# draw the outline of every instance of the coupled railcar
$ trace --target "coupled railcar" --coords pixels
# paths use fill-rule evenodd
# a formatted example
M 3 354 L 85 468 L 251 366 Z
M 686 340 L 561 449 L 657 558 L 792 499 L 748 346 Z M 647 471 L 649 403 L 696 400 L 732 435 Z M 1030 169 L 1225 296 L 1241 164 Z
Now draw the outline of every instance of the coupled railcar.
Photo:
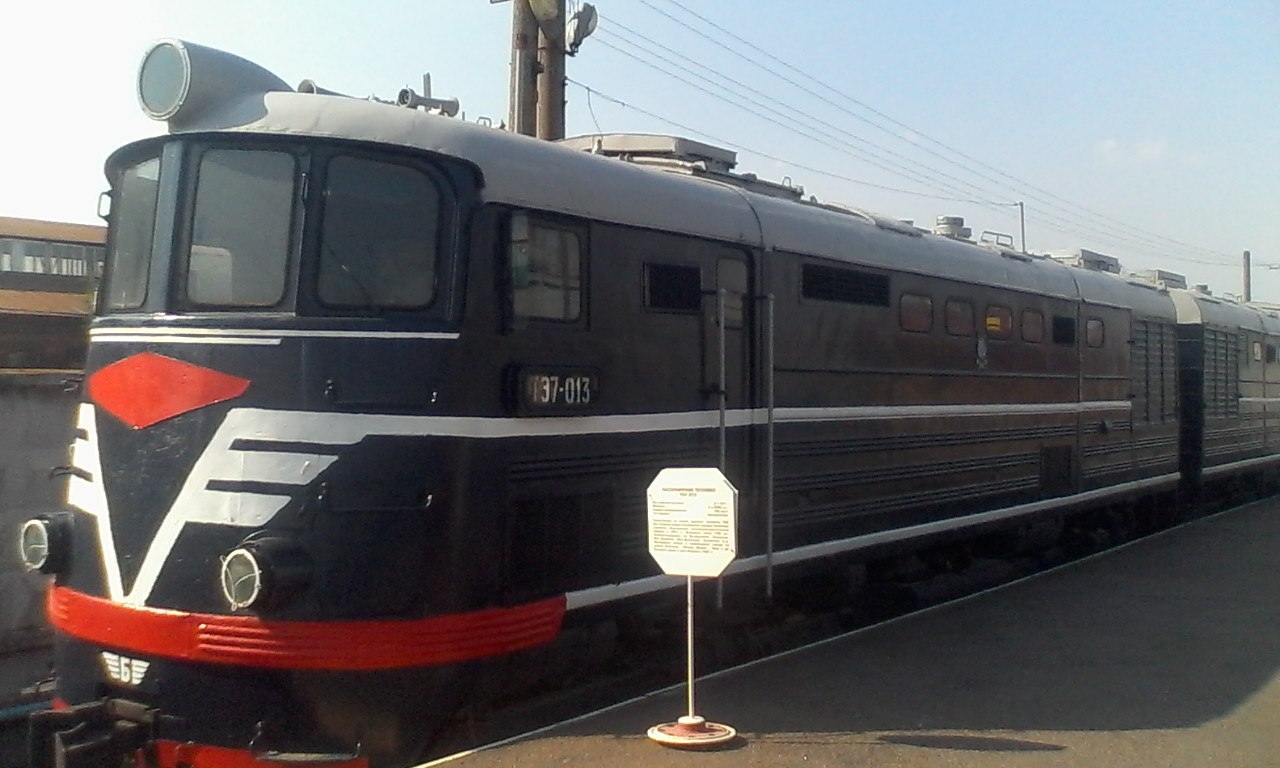
M 108 265 L 93 325 L 67 507 L 31 521 L 22 532 L 28 565 L 55 575 L 47 603 L 56 634 L 60 709 L 32 720 L 33 764 L 87 765 L 106 756 L 142 755 L 164 768 L 300 764 L 395 767 L 410 764 L 485 668 L 649 604 L 681 582 L 659 574 L 646 549 L 644 489 L 663 466 L 722 466 L 741 492 L 739 552 L 726 588 L 749 592 L 786 573 L 998 531 L 1017 537 L 1060 531 L 1072 514 L 1200 489 L 1204 464 L 1184 458 L 1196 366 L 1177 367 L 1177 344 L 1207 326 L 1166 289 L 930 235 L 883 218 L 657 171 L 385 103 L 297 92 L 245 60 L 173 40 L 149 51 L 139 77 L 141 105 L 171 132 L 121 148 L 108 162 L 112 204 Z M 1274 439 L 1214 463 L 1221 476 L 1272 466 Z M 1223 310 L 1237 337 L 1275 343 L 1273 320 Z

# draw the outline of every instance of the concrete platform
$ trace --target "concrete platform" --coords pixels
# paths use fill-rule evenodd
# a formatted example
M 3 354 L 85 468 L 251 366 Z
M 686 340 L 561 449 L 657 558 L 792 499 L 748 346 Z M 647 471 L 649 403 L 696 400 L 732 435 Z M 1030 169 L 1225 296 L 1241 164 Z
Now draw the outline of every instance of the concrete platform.
M 683 689 L 658 695 L 557 728 L 528 739 L 450 761 L 456 768 L 602 766 L 620 767 L 871 766 L 878 768 L 937 766 L 1086 766 L 1108 768 L 1163 766 L 1255 768 L 1280 765 L 1280 498 L 1242 508 L 1009 587 L 698 683 L 697 714 L 736 727 L 743 737 L 717 752 L 684 752 L 662 747 L 644 738 L 645 729 L 686 713 Z

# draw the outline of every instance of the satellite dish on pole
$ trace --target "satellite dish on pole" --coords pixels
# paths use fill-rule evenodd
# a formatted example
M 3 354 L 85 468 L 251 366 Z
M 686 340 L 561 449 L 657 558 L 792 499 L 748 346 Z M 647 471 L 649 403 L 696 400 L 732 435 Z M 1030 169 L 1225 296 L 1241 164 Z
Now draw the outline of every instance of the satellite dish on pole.
M 583 41 L 595 31 L 598 21 L 598 15 L 594 5 L 585 2 L 580 9 L 575 11 L 567 23 L 565 36 L 567 53 L 571 55 L 575 55 Z

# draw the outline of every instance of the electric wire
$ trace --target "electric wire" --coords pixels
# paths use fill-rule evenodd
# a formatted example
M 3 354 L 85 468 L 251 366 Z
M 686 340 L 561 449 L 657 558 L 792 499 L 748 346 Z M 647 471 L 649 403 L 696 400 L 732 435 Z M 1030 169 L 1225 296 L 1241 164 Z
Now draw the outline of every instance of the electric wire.
M 720 72 L 653 39 L 611 18 L 607 20 L 603 20 L 647 44 L 643 47 L 606 29 L 600 30 L 606 39 L 615 39 L 641 50 L 647 55 L 676 66 L 681 66 L 671 58 L 677 58 L 696 69 L 708 72 L 711 78 L 688 71 L 693 75 L 715 86 L 711 77 L 729 84 L 716 86 L 736 93 L 742 98 L 771 111 L 783 110 L 806 118 L 813 126 L 821 126 L 824 122 L 821 118 L 781 99 L 771 96 L 768 103 L 761 102 L 753 95 L 759 91 L 755 87 Z M 848 144 L 849 140 L 868 146 L 888 158 L 873 154 L 878 161 L 898 169 L 898 173 L 906 175 L 927 186 L 931 183 L 953 195 L 983 195 L 989 204 L 1000 205 L 1006 204 L 993 200 L 1000 195 L 959 177 L 933 169 L 923 163 L 869 140 L 846 131 L 833 130 L 829 128 L 814 128 L 819 132 L 857 151 L 857 149 Z M 909 170 L 903 163 L 920 167 Z M 949 180 L 945 182 L 938 180 L 933 174 Z M 645 65 L 650 63 L 640 59 Z M 877 165 L 886 170 L 893 170 Z
M 625 109 L 633 110 L 645 116 L 680 129 L 692 135 L 701 137 L 722 146 L 749 153 L 815 174 L 858 185 L 895 193 L 963 203 L 977 203 L 981 201 L 940 197 L 936 194 L 926 193 L 883 185 L 797 162 L 707 132 L 610 95 L 602 91 L 570 77 L 566 77 L 566 81 L 583 89 L 589 97 L 593 95 Z
M 883 185 L 797 162 L 732 140 L 708 133 L 702 129 L 681 122 L 610 95 L 595 88 L 572 78 L 566 78 L 567 82 L 582 88 L 590 96 L 596 96 L 625 109 L 631 109 L 645 116 L 714 142 L 719 145 L 746 152 L 805 171 L 846 182 L 890 192 L 946 201 L 976 204 L 987 202 L 968 199 L 949 198 L 930 193 L 926 193 Z M 1059 226 L 1051 221 L 1036 218 L 1043 226 L 1073 236 L 1078 235 L 1078 229 Z M 1220 265 L 1216 262 L 1206 262 L 1188 257 L 1162 254 L 1162 258 L 1176 261 Z M 1110 242 L 1104 235 L 1103 242 Z M 1007 203 L 1003 205 L 1018 205 L 1015 203 Z
M 1216 250 L 1190 244 L 1160 234 L 1145 231 L 1131 224 L 1075 203 L 1009 174 L 951 147 L 831 86 L 734 33 L 676 0 L 665 1 L 744 46 L 883 120 L 952 153 L 948 155 L 910 141 L 912 146 L 987 180 L 1002 185 L 1007 185 L 985 173 L 966 167 L 955 158 L 960 157 L 1015 183 L 1021 187 L 1020 196 L 1036 200 L 1044 206 L 1075 218 L 1083 215 L 1063 208 L 1063 203 L 1090 218 L 1088 227 L 1091 231 L 1104 228 L 1114 231 L 1114 226 L 1122 227 L 1132 239 L 1135 235 L 1143 238 L 1142 242 L 1155 244 L 1163 258 L 1229 267 L 1235 263 L 1175 256 L 1166 252 L 1172 245 L 1182 249 L 1231 259 L 1229 255 Z M 692 25 L 645 0 L 639 0 L 642 5 L 735 56 L 744 60 L 826 104 L 899 140 L 907 141 L 896 132 L 835 102 L 794 79 L 760 62 L 756 57 L 748 56 Z M 1112 223 L 1108 225 L 1097 224 L 1099 220 Z M 1072 234 L 1079 234 L 1072 229 L 1067 229 Z
M 1080 210 L 1091 216 L 1107 220 L 1130 230 L 1138 229 L 1131 224 L 1079 205 L 1004 172 L 951 147 L 843 92 L 781 59 L 675 0 L 665 0 L 675 6 L 758 53 L 815 83 L 825 89 L 894 125 L 906 130 L 933 144 L 948 150 L 953 155 L 944 155 L 924 147 L 919 148 L 941 159 L 963 167 L 954 157 L 959 156 L 1028 188 Z M 744 59 L 774 76 L 794 86 L 832 106 L 898 139 L 903 140 L 896 132 L 843 108 L 801 84 L 761 64 L 752 57 L 748 57 L 692 26 L 655 7 L 646 0 L 639 0 L 643 5 L 738 57 Z M 1159 234 L 1144 233 L 1161 241 L 1210 254 L 1231 257 L 1218 251 L 1185 243 Z M 992 181 L 990 176 L 966 169 Z M 1204 263 L 1221 264 L 1218 260 Z
M 771 113 L 776 106 L 764 102 L 749 94 L 738 94 L 735 100 L 690 80 L 691 76 L 707 82 L 712 82 L 695 72 L 680 74 L 664 68 L 650 60 L 611 44 L 607 34 L 599 43 L 605 47 L 676 80 L 697 89 L 708 96 L 728 104 L 736 109 L 743 110 L 756 117 L 836 151 L 858 157 L 864 162 L 896 175 L 904 176 L 925 186 L 948 190 L 951 194 L 972 197 L 972 193 L 944 183 L 929 181 L 927 177 L 877 159 L 874 155 L 845 140 L 840 136 L 822 128 L 803 126 L 774 117 Z M 963 201 L 985 206 L 999 205 L 995 201 L 980 199 L 968 199 Z M 755 105 L 760 111 L 751 110 L 744 106 L 742 101 Z M 656 56 L 661 60 L 677 66 L 673 61 L 664 57 Z
M 836 151 L 859 156 L 866 162 L 894 174 L 906 176 L 928 187 L 949 189 L 954 197 L 888 187 L 801 165 L 795 161 L 750 149 L 743 150 L 786 164 L 846 181 L 916 196 L 983 206 L 1005 215 L 998 207 L 1010 207 L 1018 204 L 976 198 L 970 192 L 936 180 L 931 181 L 909 170 L 892 167 L 850 144 L 841 137 L 824 130 L 816 130 L 819 134 L 830 137 L 845 147 L 838 146 L 828 139 L 814 136 L 813 132 L 771 116 L 772 108 L 777 104 L 768 104 L 750 95 L 739 94 L 739 98 L 754 104 L 762 110 L 758 112 L 746 108 L 742 104 L 694 82 L 684 75 L 665 69 L 648 58 L 656 58 L 675 66 L 680 65 L 667 57 L 648 51 L 646 59 L 607 42 L 607 34 L 600 44 L 618 53 L 700 91 L 737 109 L 741 109 L 758 118 L 782 127 Z M 1129 248 L 1158 250 L 1163 259 L 1219 264 L 1166 253 L 1160 244 L 1140 238 L 1127 229 L 1118 232 L 1109 227 L 1088 223 L 1074 222 L 1043 212 L 1038 214 L 1033 211 L 1031 220 L 1073 237 L 1078 236 L 1080 226 L 1090 229 L 1094 237 L 1103 237 L 1107 242 L 1127 243 Z M 707 136 L 704 131 L 680 124 L 668 118 L 646 110 L 637 110 L 669 124 Z M 711 79 L 689 71 L 692 76 L 715 86 Z M 609 99 L 616 103 L 635 108 L 616 99 Z M 600 94 L 598 90 L 588 89 L 588 100 L 592 92 Z M 716 139 L 718 143 L 731 144 L 722 139 Z
M 756 105 L 762 112 L 749 111 L 743 105 L 659 66 L 649 59 L 657 59 L 677 67 L 681 66 L 669 57 L 606 32 L 601 44 L 641 64 L 697 89 L 707 95 L 748 112 L 754 117 L 779 125 L 779 120 L 768 116 L 779 106 L 786 107 L 820 124 L 819 118 L 776 99 L 766 104 L 755 97 L 750 86 L 720 73 L 611 19 L 612 24 L 683 60 L 694 67 L 711 72 L 714 77 L 732 84 L 728 89 L 732 93 L 734 84 L 748 93 L 737 93 L 738 98 Z M 979 205 L 1003 214 L 996 206 L 1012 207 L 1019 204 L 985 199 L 973 199 L 973 193 L 929 176 L 905 169 L 890 160 L 869 157 L 864 150 L 849 144 L 846 137 L 868 144 L 879 150 L 930 169 L 926 166 L 874 143 L 848 133 L 834 134 L 829 130 L 815 129 L 820 133 L 846 146 L 848 151 L 834 146 L 829 142 L 813 138 L 808 132 L 793 125 L 785 125 L 787 129 L 838 151 L 855 154 L 869 164 L 898 175 L 903 175 L 927 187 L 945 190 L 956 197 L 933 195 L 934 199 L 955 201 Z M 1124 247 L 1157 251 L 1163 259 L 1218 265 L 1218 262 L 1168 254 L 1166 246 L 1134 232 L 1132 228 L 1116 228 L 1082 219 L 1067 212 L 1065 217 L 1043 212 L 1037 213 L 1033 210 L 1032 221 L 1076 238 L 1081 228 L 1088 230 L 1093 237 L 1103 237 L 1108 242 L 1128 244 Z M 614 38 L 643 51 L 644 56 L 626 52 L 606 41 Z M 946 177 L 990 195 L 989 190 L 944 173 Z M 721 87 L 705 76 L 692 72 L 685 72 L 715 87 Z M 912 193 L 924 197 L 931 197 L 924 193 Z

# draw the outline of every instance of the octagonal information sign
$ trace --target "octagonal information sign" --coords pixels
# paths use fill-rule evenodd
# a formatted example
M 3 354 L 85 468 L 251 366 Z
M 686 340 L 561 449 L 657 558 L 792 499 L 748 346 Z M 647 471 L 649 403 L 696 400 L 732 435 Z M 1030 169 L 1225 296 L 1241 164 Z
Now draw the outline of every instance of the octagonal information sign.
M 700 577 L 718 577 L 736 557 L 737 490 L 717 468 L 667 468 L 662 470 L 648 488 L 648 537 L 650 554 L 666 574 Z

